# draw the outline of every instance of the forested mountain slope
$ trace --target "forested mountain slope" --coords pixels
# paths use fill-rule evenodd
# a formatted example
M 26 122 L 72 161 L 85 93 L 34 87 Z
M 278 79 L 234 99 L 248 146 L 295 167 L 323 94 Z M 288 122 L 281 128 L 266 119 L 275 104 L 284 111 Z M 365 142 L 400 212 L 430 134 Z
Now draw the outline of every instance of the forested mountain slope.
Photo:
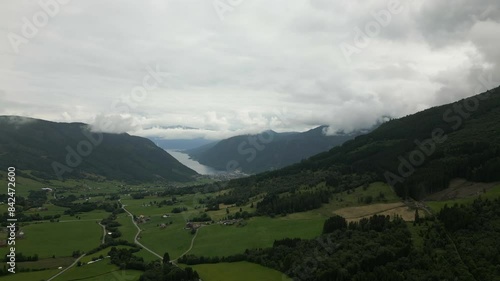
M 59 179 L 90 177 L 95 176 L 128 181 L 159 180 L 184 181 L 190 180 L 196 172 L 183 165 L 166 152 L 147 139 L 126 134 L 95 134 L 90 132 L 88 125 L 81 123 L 58 123 L 35 119 L 15 116 L 0 116 L 0 167 L 15 166 L 18 171 L 31 170 L 33 175 L 45 179 Z
M 245 173 L 257 173 L 281 168 L 296 163 L 311 156 L 321 152 L 326 151 L 345 142 L 361 134 L 361 131 L 357 131 L 350 134 L 345 134 L 341 133 L 333 136 L 326 136 L 323 132 L 326 126 L 321 126 L 305 132 L 299 133 L 295 132 L 283 133 L 279 133 L 272 131 L 267 131 L 257 135 L 241 135 L 222 140 L 216 143 L 207 145 L 187 151 L 190 156 L 202 164 L 213 167 L 220 170 L 226 170 L 239 169 Z
M 309 182 L 325 181 L 332 186 L 340 186 L 342 178 L 355 176 L 363 181 L 370 180 L 383 180 L 393 185 L 400 196 L 419 198 L 447 187 L 451 179 L 459 177 L 473 181 L 488 182 L 500 180 L 500 87 L 487 92 L 449 104 L 431 108 L 415 114 L 386 122 L 370 133 L 358 137 L 328 151 L 314 156 L 300 163 L 275 171 L 260 174 L 247 178 L 231 181 L 230 186 L 244 189 L 253 186 L 275 186 L 275 182 L 292 187 Z M 345 185 L 340 189 L 346 189 Z

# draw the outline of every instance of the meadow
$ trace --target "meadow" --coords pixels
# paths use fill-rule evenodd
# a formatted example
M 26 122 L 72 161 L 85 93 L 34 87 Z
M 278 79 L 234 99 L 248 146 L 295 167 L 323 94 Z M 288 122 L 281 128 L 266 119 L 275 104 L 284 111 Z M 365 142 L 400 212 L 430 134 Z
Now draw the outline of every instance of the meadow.
M 471 204 L 475 200 L 479 198 L 486 199 L 495 199 L 500 197 L 500 184 L 479 194 L 463 198 L 459 198 L 447 200 L 435 201 L 426 201 L 425 203 L 434 213 L 438 213 L 446 205 L 450 207 L 456 204 Z
M 73 251 L 78 250 L 83 251 L 87 251 L 99 246 L 102 236 L 102 228 L 94 221 L 76 221 L 64 223 L 61 222 L 57 223 L 44 222 L 42 223 L 35 223 L 21 227 L 25 234 L 25 238 L 16 240 L 16 251 L 25 255 L 33 255 L 38 254 L 39 258 L 48 258 L 54 255 L 57 257 L 66 257 L 71 256 Z M 7 249 L 5 248 L 0 248 L 0 254 L 5 256 Z
M 325 218 L 320 217 L 299 219 L 287 216 L 278 218 L 260 217 L 251 218 L 246 225 L 241 227 L 237 225 L 227 226 L 216 224 L 200 228 L 192 250 L 188 253 L 200 256 L 225 256 L 243 253 L 246 249 L 270 247 L 275 240 L 286 238 L 312 238 L 321 234 L 323 225 Z
M 142 272 L 134 270 L 121 270 L 115 265 L 110 264 L 109 259 L 105 259 L 91 264 L 83 265 L 79 267 L 77 266 L 70 269 L 66 272 L 55 279 L 55 281 L 65 281 L 82 280 L 101 281 L 120 280 L 135 281 L 139 280 L 139 278 Z

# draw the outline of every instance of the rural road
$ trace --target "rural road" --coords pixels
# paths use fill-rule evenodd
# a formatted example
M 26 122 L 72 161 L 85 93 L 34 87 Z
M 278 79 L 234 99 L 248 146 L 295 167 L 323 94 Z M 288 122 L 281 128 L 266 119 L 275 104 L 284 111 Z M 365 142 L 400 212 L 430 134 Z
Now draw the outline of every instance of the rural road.
M 107 233 L 106 234 L 106 229 L 104 225 L 102 225 L 99 221 L 98 224 L 102 227 L 103 231 L 103 235 L 102 239 L 101 244 L 104 244 L 105 242 L 105 237 Z
M 58 276 L 62 274 L 69 269 L 73 267 L 77 264 L 79 260 L 85 256 L 85 254 L 82 255 L 74 261 L 74 263 L 69 266 L 61 271 L 55 275 L 48 279 L 47 280 L 47 281 L 51 281 L 52 280 Z
M 193 247 L 194 243 L 195 240 L 198 234 L 199 230 L 200 228 L 201 230 L 201 226 L 196 232 L 193 237 L 191 241 L 191 243 L 189 249 L 179 256 L 177 259 L 173 260 L 174 261 L 178 260 L 181 257 L 185 255 L 189 252 L 190 252 Z
M 192 249 L 194 245 L 194 243 L 199 231 L 202 227 L 207 227 L 212 225 L 203 225 L 201 226 L 200 226 L 193 237 L 191 241 L 191 243 L 189 249 L 179 256 L 177 259 L 173 260 L 172 261 L 172 262 L 176 261 L 181 257 L 185 255 L 192 250 Z
M 126 209 L 124 204 L 121 203 L 121 199 L 117 201 L 121 204 L 123 210 L 128 213 L 131 218 L 132 223 L 134 224 L 138 231 L 134 238 L 134 242 L 141 247 L 154 255 L 162 260 L 163 260 L 163 257 L 158 254 L 145 246 L 138 241 L 138 239 L 137 239 L 140 234 L 141 230 L 140 228 L 134 220 L 133 214 Z

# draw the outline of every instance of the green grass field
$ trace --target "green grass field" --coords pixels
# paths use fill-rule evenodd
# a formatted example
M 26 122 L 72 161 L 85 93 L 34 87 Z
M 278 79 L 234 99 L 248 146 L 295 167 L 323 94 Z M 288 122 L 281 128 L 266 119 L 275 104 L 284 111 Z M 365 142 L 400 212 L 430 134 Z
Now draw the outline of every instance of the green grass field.
M 0 280 L 5 281 L 35 281 L 46 280 L 48 279 L 59 272 L 60 270 L 54 269 L 56 270 L 49 270 L 30 272 L 16 272 L 15 274 L 11 274 L 4 276 L 0 277 Z M 59 279 L 55 279 L 55 280 L 60 281 Z
M 292 280 L 282 273 L 278 271 L 256 264 L 245 262 L 238 262 L 234 263 L 204 264 L 192 266 L 199 274 L 201 279 L 205 281 L 282 281 L 290 281 Z
M 73 281 L 78 280 L 99 281 L 122 280 L 133 281 L 137 281 L 142 273 L 141 271 L 129 270 L 121 270 L 116 266 L 109 263 L 109 259 L 105 259 L 98 262 L 91 264 L 84 265 L 79 267 L 75 266 L 55 279 L 55 281 Z
M 247 249 L 268 247 L 272 246 L 274 240 L 286 238 L 312 238 L 321 234 L 322 229 L 325 218 L 318 216 L 314 218 L 299 219 L 291 217 L 274 218 L 262 217 L 256 217 L 249 220 L 247 225 L 243 227 L 231 226 L 225 226 L 217 224 L 212 225 L 201 228 L 195 241 L 194 246 L 190 253 L 200 256 L 225 256 L 242 253 Z
M 131 217 L 126 213 L 122 213 L 117 216 L 117 221 L 122 225 L 118 228 L 122 235 L 120 238 L 128 241 L 133 243 L 134 241 L 135 234 L 137 233 L 137 229 L 133 224 L 131 220 Z
M 25 255 L 31 255 L 38 254 L 40 258 L 47 258 L 52 256 L 61 257 L 71 256 L 72 252 L 75 250 L 87 251 L 99 246 L 102 235 L 102 228 L 96 222 L 90 221 L 74 221 L 76 222 L 58 223 L 38 223 L 20 227 L 25 233 L 25 238 L 16 240 L 16 251 Z M 1 247 L 0 254 L 5 255 L 8 249 Z
M 31 209 L 24 212 L 24 214 L 28 215 L 33 214 L 40 214 L 42 217 L 48 215 L 52 216 L 55 215 L 59 214 L 62 215 L 67 208 L 56 206 L 52 204 L 44 204 L 43 207 L 44 208 L 48 209 L 46 210 L 42 210 L 38 208 L 31 208 Z
M 30 269 L 34 270 L 43 269 L 56 269 L 59 267 L 65 267 L 69 266 L 73 263 L 75 259 L 71 257 L 57 257 L 55 258 L 49 258 L 39 259 L 38 261 L 30 262 L 21 262 L 17 263 L 17 267 L 21 269 Z
M 476 199 L 480 197 L 480 198 L 485 199 L 492 199 L 499 198 L 500 196 L 500 185 L 498 185 L 486 191 L 486 193 L 483 193 L 479 195 L 472 196 L 465 198 L 460 198 L 451 200 L 439 201 L 426 201 L 425 203 L 434 213 L 438 213 L 445 205 L 452 206 L 455 204 L 470 204 Z
M 189 231 L 184 229 L 186 223 L 184 219 L 180 214 L 176 214 L 166 220 L 160 216 L 151 217 L 151 221 L 150 222 L 138 225 L 144 230 L 141 233 L 141 238 L 140 242 L 162 256 L 166 252 L 170 253 L 171 258 L 177 258 L 189 248 L 191 242 L 192 236 Z M 172 224 L 163 229 L 157 226 L 158 224 L 172 220 Z

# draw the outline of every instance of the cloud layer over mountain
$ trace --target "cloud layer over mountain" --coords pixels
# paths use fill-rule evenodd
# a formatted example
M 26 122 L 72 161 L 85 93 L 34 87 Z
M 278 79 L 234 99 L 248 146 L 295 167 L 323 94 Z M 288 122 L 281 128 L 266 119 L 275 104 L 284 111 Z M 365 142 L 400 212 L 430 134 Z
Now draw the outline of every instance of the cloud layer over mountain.
M 78 121 L 94 123 L 96 128 L 145 136 L 158 135 L 168 138 L 195 137 L 219 138 L 271 129 L 278 131 L 303 130 L 322 124 L 331 124 L 330 132 L 369 127 L 387 116 L 398 117 L 484 91 L 499 85 L 500 40 L 500 2 L 491 0 L 397 1 L 393 0 L 351 1 L 312 0 L 308 1 L 221 0 L 209 1 L 112 1 L 108 0 L 68 1 L 44 1 L 52 4 L 44 8 L 36 1 L 4 1 L 0 5 L 0 115 L 20 115 L 59 121 Z M 164 128 L 172 125 L 181 125 L 198 129 Z M 42 13 L 50 14 L 46 25 L 37 25 L 44 20 Z M 28 33 L 30 23 L 36 28 L 36 32 Z

